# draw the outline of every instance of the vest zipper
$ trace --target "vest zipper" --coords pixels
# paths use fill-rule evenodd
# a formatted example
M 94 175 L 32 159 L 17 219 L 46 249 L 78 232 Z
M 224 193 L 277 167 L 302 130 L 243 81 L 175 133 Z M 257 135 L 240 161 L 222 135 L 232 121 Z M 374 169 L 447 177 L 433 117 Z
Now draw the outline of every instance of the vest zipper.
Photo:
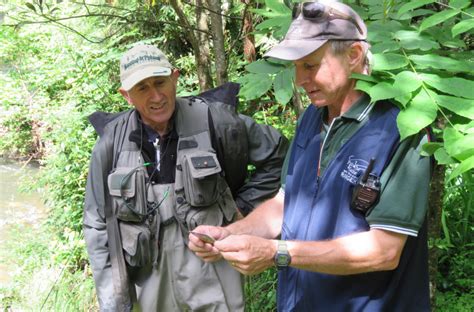
M 160 152 L 160 140 L 158 136 L 153 143 L 154 146 L 156 151 L 156 170 L 159 171 L 160 171 L 160 165 L 161 161 Z

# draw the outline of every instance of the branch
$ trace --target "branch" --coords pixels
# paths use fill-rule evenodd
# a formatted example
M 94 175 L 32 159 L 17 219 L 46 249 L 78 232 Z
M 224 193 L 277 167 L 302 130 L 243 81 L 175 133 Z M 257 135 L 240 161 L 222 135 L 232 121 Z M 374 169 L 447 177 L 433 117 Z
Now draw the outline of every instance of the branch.
M 242 18 L 235 16 L 233 16 L 222 14 L 222 12 L 219 12 L 209 8 L 209 7 L 204 6 L 200 5 L 197 5 L 189 1 L 182 1 L 186 4 L 203 9 L 208 11 L 217 15 L 231 19 L 243 20 Z

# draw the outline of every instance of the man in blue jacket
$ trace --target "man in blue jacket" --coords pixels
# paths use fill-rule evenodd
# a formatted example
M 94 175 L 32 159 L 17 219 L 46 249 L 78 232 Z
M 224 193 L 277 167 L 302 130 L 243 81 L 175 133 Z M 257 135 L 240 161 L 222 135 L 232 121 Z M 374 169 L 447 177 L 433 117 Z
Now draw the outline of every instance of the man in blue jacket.
M 277 299 L 279 311 L 429 311 L 426 216 L 430 176 L 430 158 L 419 155 L 421 147 L 429 138 L 424 132 L 400 141 L 396 120 L 399 110 L 388 101 L 372 102 L 367 94 L 355 89 L 356 81 L 350 77 L 354 73 L 369 73 L 367 30 L 359 15 L 348 6 L 338 2 L 322 1 L 297 3 L 293 10 L 293 20 L 284 40 L 264 56 L 293 61 L 296 72 L 296 84 L 304 89 L 312 103 L 300 119 L 287 161 L 287 167 L 284 186 L 277 196 L 262 204 L 243 220 L 225 227 L 199 227 L 194 230 L 213 236 L 217 241 L 212 245 L 190 236 L 190 247 L 197 255 L 210 262 L 224 258 L 243 274 L 256 274 L 274 265 L 279 269 Z

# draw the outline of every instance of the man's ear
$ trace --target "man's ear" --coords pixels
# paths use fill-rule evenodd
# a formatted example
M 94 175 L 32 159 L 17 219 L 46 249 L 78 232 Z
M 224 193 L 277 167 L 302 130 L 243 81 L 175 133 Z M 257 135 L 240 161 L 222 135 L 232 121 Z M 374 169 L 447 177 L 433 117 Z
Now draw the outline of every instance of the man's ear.
M 119 91 L 121 94 L 126 100 L 130 105 L 133 105 L 132 101 L 128 92 L 129 91 L 124 90 L 123 88 L 119 88 Z
M 362 45 L 360 42 L 356 42 L 351 45 L 351 46 L 349 50 L 348 57 L 349 65 L 352 72 L 359 72 L 359 70 L 362 70 L 364 61 L 364 50 Z
M 175 68 L 176 69 L 173 69 L 171 74 L 170 76 L 173 81 L 175 84 L 176 86 L 179 77 L 180 75 L 180 74 L 179 70 Z

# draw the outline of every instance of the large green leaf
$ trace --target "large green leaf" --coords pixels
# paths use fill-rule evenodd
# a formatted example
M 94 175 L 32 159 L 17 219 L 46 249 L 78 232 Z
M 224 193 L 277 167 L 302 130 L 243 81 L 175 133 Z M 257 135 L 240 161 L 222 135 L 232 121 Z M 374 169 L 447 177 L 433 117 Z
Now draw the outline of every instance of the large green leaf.
M 458 23 L 454 26 L 453 27 L 451 31 L 452 31 L 453 38 L 454 37 L 471 29 L 474 28 L 474 18 L 470 18 L 462 21 Z
M 266 74 L 249 74 L 238 80 L 241 82 L 241 87 L 239 95 L 243 96 L 246 100 L 251 100 L 260 97 L 266 93 L 271 88 L 272 84 L 272 79 Z
M 256 61 L 251 63 L 245 67 L 246 70 L 252 73 L 259 73 L 274 74 L 279 72 L 286 67 L 283 66 L 272 62 L 268 62 L 265 60 L 258 60 Z
M 351 74 L 351 78 L 358 79 L 358 80 L 362 80 L 375 83 L 379 82 L 375 77 L 363 74 L 353 73 Z
M 375 54 L 373 55 L 374 65 L 374 70 L 380 70 L 378 71 L 387 70 L 391 70 L 400 68 L 405 67 L 408 63 L 407 59 L 402 55 L 398 54 L 391 53 L 388 53 L 384 54 Z
M 268 18 L 281 17 L 282 15 L 281 13 L 273 11 L 271 11 L 264 9 L 251 9 L 250 11 L 257 14 Z
M 406 20 L 411 19 L 414 17 L 416 17 L 426 15 L 430 15 L 435 13 L 434 11 L 426 9 L 417 9 L 419 10 L 415 10 L 403 13 L 404 14 L 399 14 L 398 12 L 394 12 L 389 15 L 392 18 L 398 20 Z
M 422 82 L 420 78 L 416 74 L 411 71 L 403 71 L 399 73 L 394 77 L 395 83 L 394 81 L 393 87 L 397 90 L 399 90 L 401 94 L 412 92 L 418 89 L 422 84 Z
M 441 165 L 453 164 L 456 163 L 456 160 L 449 156 L 449 155 L 444 148 L 440 148 L 435 151 L 434 155 L 437 163 Z
M 374 84 L 370 82 L 363 80 L 359 80 L 356 82 L 356 86 L 355 89 L 360 90 L 368 94 L 369 93 L 371 88 L 372 88 Z
M 445 148 L 447 152 L 451 157 L 455 158 L 460 161 L 464 160 L 474 155 L 474 133 L 463 134 L 455 129 L 451 128 L 446 128 L 443 133 L 443 137 L 445 144 Z
M 439 44 L 435 41 L 429 36 L 424 34 L 420 34 L 419 32 L 415 31 L 400 30 L 395 33 L 394 37 L 399 40 L 401 46 L 406 49 L 410 50 L 414 50 L 419 49 L 423 51 L 426 51 L 440 48 Z
M 449 174 L 448 181 L 449 181 L 465 172 L 474 168 L 474 156 L 472 156 L 461 162 L 458 166 L 454 168 L 450 175 Z
M 278 16 L 276 17 L 270 18 L 258 24 L 255 28 L 255 29 L 260 30 L 262 30 L 274 28 L 280 28 L 284 25 L 290 24 L 292 19 L 288 16 Z
M 374 44 L 370 49 L 372 53 L 384 53 L 397 51 L 399 50 L 401 46 L 399 42 L 397 41 L 385 41 L 387 42 L 382 42 Z
M 449 6 L 455 8 L 459 9 L 463 9 L 468 7 L 473 4 L 471 0 L 450 0 L 449 2 Z
M 400 133 L 401 139 L 403 139 L 418 132 L 425 127 L 431 124 L 435 119 L 437 115 L 437 107 L 436 105 L 426 91 L 422 89 L 412 100 L 409 104 L 407 108 L 401 111 L 397 119 L 397 122 Z
M 452 58 L 440 56 L 435 54 L 427 54 L 425 55 L 409 55 L 409 59 L 413 61 L 419 68 L 425 68 L 432 67 L 430 68 L 440 69 L 452 72 L 466 72 L 470 73 L 474 72 L 474 63 L 461 60 L 456 60 Z
M 265 4 L 267 8 L 271 9 L 271 10 L 280 14 L 285 15 L 291 16 L 291 12 L 290 8 L 285 5 L 282 0 L 265 0 Z
M 407 12 L 425 5 L 428 4 L 435 2 L 435 0 L 418 0 L 414 1 L 410 1 L 402 6 L 398 11 L 399 16 Z
M 474 99 L 474 81 L 456 77 L 443 78 L 433 74 L 419 74 L 423 79 L 425 83 L 436 89 L 445 93 L 465 98 Z
M 394 86 L 386 82 L 382 82 L 373 86 L 369 91 L 369 96 L 371 97 L 371 101 L 374 102 L 384 99 L 388 99 L 393 98 L 399 95 L 399 91 L 393 87 Z
M 422 152 L 424 156 L 428 156 L 432 155 L 439 149 L 443 147 L 443 143 L 437 142 L 427 142 L 429 143 L 425 143 L 422 147 Z
M 468 117 L 466 118 L 474 119 L 474 101 L 472 100 L 459 98 L 459 97 L 446 96 L 442 95 L 435 95 L 435 98 L 438 105 L 448 109 L 453 112 L 461 116 Z
M 424 19 L 419 28 L 420 32 L 428 28 L 432 27 L 449 19 L 460 13 L 461 11 L 453 9 L 448 9 L 437 13 L 425 19 Z
M 291 99 L 293 95 L 293 86 L 294 68 L 286 68 L 286 69 L 278 73 L 275 78 L 273 83 L 274 87 L 275 95 L 277 101 L 282 104 L 287 104 Z

